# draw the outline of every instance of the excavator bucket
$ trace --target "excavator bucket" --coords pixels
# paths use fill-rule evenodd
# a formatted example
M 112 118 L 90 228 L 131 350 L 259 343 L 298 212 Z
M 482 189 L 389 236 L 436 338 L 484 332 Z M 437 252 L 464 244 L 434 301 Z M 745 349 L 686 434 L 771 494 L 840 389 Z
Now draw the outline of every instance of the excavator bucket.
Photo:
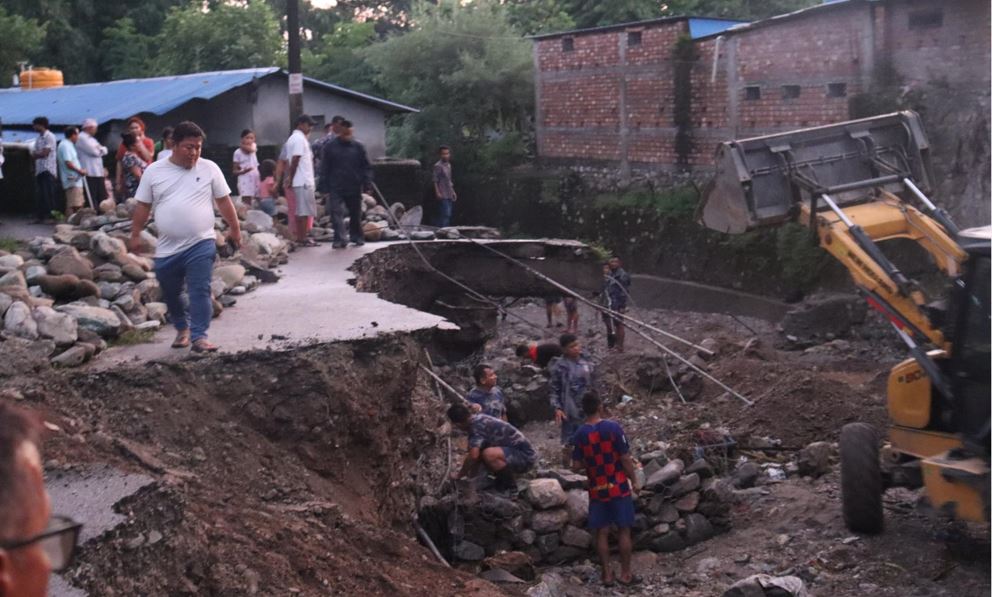
M 722 232 L 737 233 L 794 219 L 801 202 L 813 200 L 815 206 L 819 196 L 828 193 L 839 206 L 865 201 L 873 188 L 881 188 L 897 194 L 904 192 L 904 180 L 909 179 L 925 194 L 933 187 L 928 142 L 919 117 L 915 112 L 905 111 L 880 116 L 721 143 L 716 150 L 716 172 L 703 197 L 698 214 L 704 226 Z

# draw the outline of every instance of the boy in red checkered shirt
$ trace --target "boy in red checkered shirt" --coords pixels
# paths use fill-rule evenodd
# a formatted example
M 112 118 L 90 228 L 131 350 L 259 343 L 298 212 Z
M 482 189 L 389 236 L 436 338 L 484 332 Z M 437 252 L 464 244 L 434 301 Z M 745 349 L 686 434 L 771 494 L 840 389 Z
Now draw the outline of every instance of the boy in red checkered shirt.
M 631 573 L 632 542 L 631 529 L 634 523 L 634 507 L 631 486 L 636 480 L 634 465 L 623 429 L 617 422 L 602 418 L 602 403 L 596 392 L 587 392 L 582 399 L 582 410 L 586 417 L 584 424 L 578 428 L 571 441 L 574 446 L 572 468 L 578 472 L 585 472 L 588 478 L 590 499 L 588 525 L 596 533 L 596 549 L 603 565 L 602 579 L 604 586 L 612 586 L 615 581 L 625 586 L 641 583 L 641 579 Z M 616 578 L 611 567 L 609 544 L 609 533 L 611 526 L 617 527 L 621 567 L 620 577 Z

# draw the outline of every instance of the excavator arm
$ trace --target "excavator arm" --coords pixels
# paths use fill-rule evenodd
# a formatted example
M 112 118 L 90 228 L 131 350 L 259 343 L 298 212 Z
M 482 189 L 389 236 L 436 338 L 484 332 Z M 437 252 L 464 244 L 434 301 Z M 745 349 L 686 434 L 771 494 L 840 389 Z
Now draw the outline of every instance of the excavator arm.
M 914 241 L 928 253 L 938 268 L 950 278 L 957 278 L 968 255 L 953 238 L 959 231 L 946 212 L 932 203 L 926 194 L 932 186 L 929 145 L 917 114 L 907 111 L 831 125 L 721 143 L 716 152 L 716 175 L 700 203 L 699 216 L 704 226 L 731 234 L 796 220 L 810 227 L 822 247 L 847 268 L 854 282 L 870 304 L 888 317 L 939 391 L 949 397 L 950 387 L 922 345 L 929 344 L 948 353 L 951 348 L 923 292 L 883 252 L 877 243 L 898 238 Z

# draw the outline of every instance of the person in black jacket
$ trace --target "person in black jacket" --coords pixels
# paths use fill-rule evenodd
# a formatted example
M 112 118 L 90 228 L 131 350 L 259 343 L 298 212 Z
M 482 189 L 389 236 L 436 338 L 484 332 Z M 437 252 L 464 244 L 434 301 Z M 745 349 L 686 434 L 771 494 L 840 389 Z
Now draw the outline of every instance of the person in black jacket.
M 330 212 L 335 236 L 333 248 L 345 248 L 349 240 L 357 246 L 364 245 L 361 214 L 362 210 L 362 192 L 370 187 L 372 180 L 371 166 L 364 146 L 354 139 L 353 124 L 345 119 L 340 125 L 340 132 L 337 137 L 323 145 L 317 191 L 329 195 L 327 208 Z M 346 236 L 344 224 L 345 209 L 350 219 L 349 230 Z

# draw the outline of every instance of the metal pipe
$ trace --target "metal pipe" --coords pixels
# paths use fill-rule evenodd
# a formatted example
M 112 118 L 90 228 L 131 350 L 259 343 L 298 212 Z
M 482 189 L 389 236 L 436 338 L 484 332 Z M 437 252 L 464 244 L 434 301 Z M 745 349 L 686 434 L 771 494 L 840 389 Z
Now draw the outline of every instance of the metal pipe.
M 869 179 L 827 187 L 823 192 L 830 193 L 837 193 L 855 190 L 897 182 L 901 181 L 901 175 L 895 174 Z
M 426 544 L 429 549 L 439 561 L 445 566 L 449 568 L 451 567 L 450 563 L 443 557 L 429 536 L 419 523 L 415 521 L 414 524 L 417 534 Z
M 956 237 L 959 233 L 959 229 L 953 221 L 947 211 L 937 206 L 907 177 L 901 180 L 905 185 L 924 205 L 927 209 L 928 213 L 942 225 L 949 234 Z

